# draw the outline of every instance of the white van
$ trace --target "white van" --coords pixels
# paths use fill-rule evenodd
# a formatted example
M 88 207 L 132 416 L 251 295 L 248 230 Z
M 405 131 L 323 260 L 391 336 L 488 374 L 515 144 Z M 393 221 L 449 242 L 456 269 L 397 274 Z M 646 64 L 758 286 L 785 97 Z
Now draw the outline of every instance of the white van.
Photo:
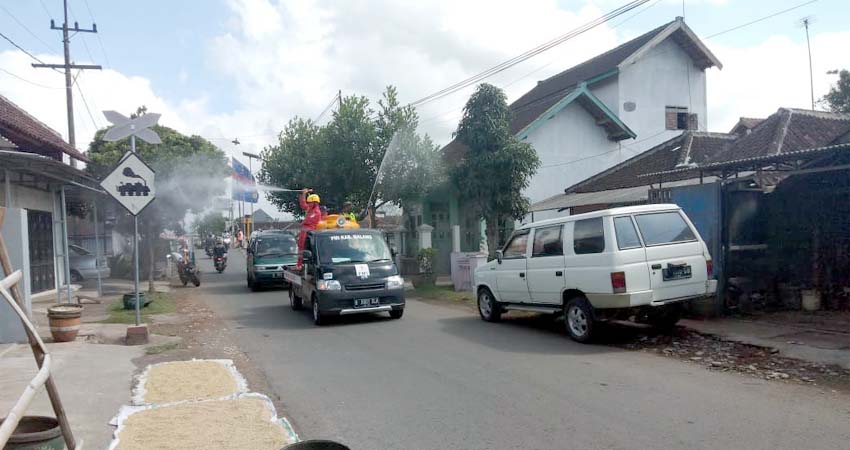
M 565 315 L 566 329 L 571 338 L 580 342 L 590 341 L 596 322 L 610 320 L 630 320 L 652 324 L 660 328 L 671 329 L 680 318 L 682 303 L 714 294 L 717 286 L 712 273 L 712 261 L 707 248 L 696 229 L 681 209 L 675 204 L 655 204 L 611 209 L 525 224 L 515 231 L 502 250 L 496 252 L 497 259 L 475 269 L 474 280 L 479 312 L 483 320 L 496 322 L 504 311 L 516 310 Z

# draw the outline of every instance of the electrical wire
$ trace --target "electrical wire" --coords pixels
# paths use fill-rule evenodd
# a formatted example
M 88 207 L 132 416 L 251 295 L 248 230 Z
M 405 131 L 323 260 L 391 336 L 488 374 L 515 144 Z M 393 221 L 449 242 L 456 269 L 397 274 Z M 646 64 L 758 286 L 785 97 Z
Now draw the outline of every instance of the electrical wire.
M 817 2 L 819 0 L 811 0 L 792 7 L 788 8 L 754 20 L 722 31 L 705 37 L 704 39 L 710 39 L 748 26 L 777 16 L 794 10 L 813 3 Z
M 502 89 L 507 88 L 533 75 L 550 66 L 560 59 L 556 58 L 543 65 L 501 86 Z M 610 28 L 615 29 L 647 11 L 659 3 L 661 0 L 654 0 L 649 5 L 614 25 Z M 442 120 L 436 120 L 438 119 L 452 113 L 454 113 L 462 110 L 464 106 L 462 106 L 453 109 L 422 120 L 420 123 L 428 123 L 433 121 L 442 122 L 446 122 L 454 119 L 450 118 Z
M 94 127 L 94 131 L 97 131 L 99 128 L 99 126 L 95 120 L 84 94 L 80 85 L 76 80 L 75 76 L 74 85 L 76 86 L 84 105 L 90 119 Z M 82 70 L 78 70 L 77 77 L 81 74 Z
M 530 58 L 546 51 L 594 28 L 610 20 L 636 8 L 651 0 L 634 0 L 622 6 L 563 35 L 549 41 L 473 76 L 459 82 L 455 84 L 410 103 L 409 106 L 418 106 L 438 99 L 490 77 Z
M 23 28 L 32 36 L 37 40 L 43 44 L 48 51 L 53 52 L 54 50 L 53 48 L 31 30 L 14 15 L 4 6 L 0 5 L 0 9 L 6 12 L 17 24 Z
M 84 35 L 80 35 L 84 48 L 91 62 L 94 62 L 95 60 L 87 44 L 87 40 L 86 40 Z M 75 22 L 79 21 L 78 20 L 74 12 L 73 8 L 69 5 L 68 5 L 71 15 Z M 76 36 L 76 33 L 73 35 Z M 70 36 L 69 39 L 70 41 Z
M 55 90 L 66 89 L 63 87 L 56 87 L 44 85 L 27 79 L 13 73 L 5 69 L 0 68 L 0 70 L 8 75 L 18 79 L 29 84 L 39 87 L 47 89 L 57 89 Z
M 336 93 L 330 102 L 318 116 L 314 121 L 315 124 L 318 124 L 323 117 L 324 117 L 327 112 L 331 110 L 338 100 L 340 100 L 339 95 L 339 93 Z
M 94 34 L 98 41 L 106 63 L 107 67 L 111 67 L 111 64 L 100 36 L 100 32 Z M 96 23 L 93 13 L 88 2 L 88 0 L 84 0 L 84 3 L 88 12 L 93 23 Z
M 53 17 L 53 16 L 45 4 L 43 0 L 39 0 L 40 3 L 43 9 L 48 16 L 52 21 Z
M 46 64 L 46 63 L 19 45 L 10 38 L 1 32 L 0 31 L 0 36 L 11 44 L 18 49 L 37 62 L 42 64 Z M 62 73 L 54 68 L 53 70 Z

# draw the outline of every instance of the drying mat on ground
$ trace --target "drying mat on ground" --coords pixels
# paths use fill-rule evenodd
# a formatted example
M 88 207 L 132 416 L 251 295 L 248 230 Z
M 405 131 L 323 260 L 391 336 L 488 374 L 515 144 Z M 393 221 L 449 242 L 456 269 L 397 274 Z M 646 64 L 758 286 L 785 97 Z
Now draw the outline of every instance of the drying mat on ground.
M 286 418 L 277 418 L 273 404 L 269 398 L 261 394 L 249 393 L 225 400 L 189 401 L 166 405 L 124 406 L 112 421 L 118 426 L 108 450 L 188 450 L 193 449 L 216 450 L 277 450 L 298 440 Z
M 192 360 L 190 361 L 175 361 L 150 365 L 137 378 L 131 402 L 135 405 L 165 404 L 190 400 L 217 399 L 232 398 L 239 394 L 247 392 L 247 382 L 236 369 L 231 360 Z

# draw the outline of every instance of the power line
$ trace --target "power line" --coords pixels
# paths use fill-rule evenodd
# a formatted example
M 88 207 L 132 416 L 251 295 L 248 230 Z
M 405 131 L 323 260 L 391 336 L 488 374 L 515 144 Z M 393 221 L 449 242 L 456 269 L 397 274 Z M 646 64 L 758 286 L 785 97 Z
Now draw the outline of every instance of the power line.
M 711 39 L 729 32 L 734 31 L 739 29 L 777 16 L 808 5 L 816 2 L 819 0 L 811 0 L 792 7 L 788 8 L 754 20 L 722 31 L 705 37 L 704 39 Z
M 314 121 L 315 124 L 318 124 L 320 120 L 324 117 L 327 112 L 333 108 L 333 106 L 338 102 L 336 101 L 341 101 L 340 93 L 336 93 L 330 102 L 324 109 L 317 117 Z
M 40 63 L 44 64 L 44 62 L 40 59 L 19 45 L 10 38 L 1 32 L 0 31 L 0 36 L 11 44 L 18 49 L 34 60 Z
M 3 9 L 17 24 L 23 28 L 32 36 L 37 40 L 43 44 L 50 52 L 54 51 L 47 42 L 42 39 L 33 32 L 4 6 L 0 5 L 0 9 Z
M 93 56 L 88 47 L 87 42 L 84 35 L 80 35 L 84 48 L 87 54 L 92 62 L 95 60 Z M 74 12 L 73 8 L 69 5 L 69 10 L 75 22 L 75 24 L 78 20 Z
M 50 19 L 53 19 L 53 16 L 45 4 L 43 0 L 39 0 L 40 3 L 43 9 Z
M 594 28 L 610 20 L 636 8 L 648 2 L 650 0 L 634 0 L 561 36 L 549 41 L 473 76 L 441 90 L 415 101 L 409 104 L 409 106 L 417 106 L 443 97 L 487 78 L 548 50 L 562 43 Z
M 94 36 L 96 36 L 101 50 L 103 55 L 106 62 L 107 67 L 111 67 L 111 64 L 107 54 L 101 38 L 100 33 L 98 33 Z M 92 22 L 96 23 L 93 13 L 88 2 L 88 0 L 84 0 L 84 3 L 89 14 Z
M 75 84 L 82 100 L 89 117 L 94 127 L 95 133 L 99 127 L 89 107 L 88 103 L 78 82 L 75 82 Z M 78 71 L 78 77 L 79 75 L 81 71 Z
M 54 87 L 41 84 L 27 79 L 13 73 L 5 69 L 0 68 L 0 70 L 8 75 L 18 79 L 29 84 L 39 87 L 47 89 L 54 89 L 58 90 L 60 89 L 64 89 L 64 87 Z

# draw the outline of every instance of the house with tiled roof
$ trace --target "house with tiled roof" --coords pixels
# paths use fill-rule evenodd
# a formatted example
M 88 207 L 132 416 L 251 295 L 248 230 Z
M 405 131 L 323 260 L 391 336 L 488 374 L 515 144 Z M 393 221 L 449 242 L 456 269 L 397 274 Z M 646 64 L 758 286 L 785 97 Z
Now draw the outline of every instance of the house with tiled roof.
M 724 313 L 730 307 L 722 301 L 727 280 L 763 280 L 764 284 L 753 289 L 772 292 L 766 299 L 772 309 L 799 309 L 800 289 L 816 290 L 835 305 L 840 305 L 845 288 L 850 288 L 850 181 L 850 115 L 791 108 L 781 108 L 765 119 L 741 119 L 729 133 L 687 131 L 601 173 L 564 188 L 564 192 L 534 204 L 531 208 L 533 216 L 543 213 L 573 214 L 620 206 L 650 203 L 676 203 L 685 210 L 705 240 L 715 261 L 715 272 L 721 287 L 716 302 L 705 305 L 701 313 Z M 795 286 L 796 292 L 779 294 L 775 286 Z
M 564 188 L 605 170 L 685 131 L 705 131 L 707 115 L 706 98 L 706 69 L 723 66 L 720 62 L 680 17 L 542 81 L 510 104 L 512 117 L 511 130 L 516 136 L 533 146 L 542 164 L 524 193 L 533 204 L 562 192 Z M 409 228 L 415 235 L 423 224 L 432 227 L 432 242 L 438 253 L 437 270 L 448 273 L 451 250 L 477 251 L 481 245 L 480 222 L 475 217 L 467 217 L 456 193 L 448 189 L 439 192 L 414 213 Z M 461 141 L 454 140 L 442 149 L 448 164 L 465 156 L 465 147 Z
M 67 239 L 67 214 L 66 201 L 75 201 L 99 190 L 97 182 L 75 166 L 77 162 L 87 162 L 88 158 L 63 140 L 61 135 L 0 94 L 0 191 L 0 204 L 3 210 L 4 220 L 0 231 L 4 237 L 12 266 L 22 271 L 23 277 L 20 287 L 26 312 L 30 312 L 31 299 L 36 296 L 46 296 L 54 301 L 68 297 L 60 295 L 59 287 L 69 283 L 73 275 L 69 266 L 67 247 L 63 244 Z M 21 325 L 5 304 L 0 304 L 0 343 L 26 339 Z

